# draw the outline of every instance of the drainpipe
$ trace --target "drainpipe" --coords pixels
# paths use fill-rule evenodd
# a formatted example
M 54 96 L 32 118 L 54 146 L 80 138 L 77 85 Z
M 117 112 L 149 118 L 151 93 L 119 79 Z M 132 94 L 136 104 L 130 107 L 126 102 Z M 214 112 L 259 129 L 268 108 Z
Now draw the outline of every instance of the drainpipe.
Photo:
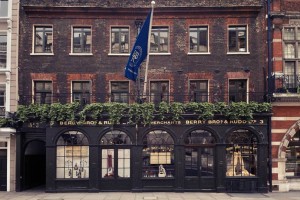
M 272 51 L 272 30 L 271 11 L 271 0 L 267 0 L 267 38 L 268 58 L 268 85 L 267 90 L 268 94 L 267 94 L 269 101 L 271 100 L 273 91 L 273 78 L 271 78 L 272 76 L 272 62 L 273 58 Z M 268 163 L 269 169 L 269 191 L 272 192 L 272 150 L 271 152 L 272 147 L 271 142 L 271 116 L 269 116 L 268 130 L 269 136 L 268 135 L 269 155 Z

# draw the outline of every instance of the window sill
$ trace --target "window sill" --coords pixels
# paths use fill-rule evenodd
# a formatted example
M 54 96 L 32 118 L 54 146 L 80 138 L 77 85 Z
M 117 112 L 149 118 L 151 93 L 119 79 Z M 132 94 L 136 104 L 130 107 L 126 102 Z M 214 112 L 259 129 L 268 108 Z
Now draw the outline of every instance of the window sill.
M 127 53 L 122 53 L 124 54 L 120 53 L 109 53 L 108 56 L 128 56 L 131 54 Z
M 157 55 L 168 56 L 172 54 L 170 53 L 151 53 L 148 55 Z
M 242 55 L 240 54 L 244 55 L 248 55 L 251 53 L 249 52 L 227 52 L 227 55 Z
M 37 56 L 52 56 L 55 54 L 53 53 L 30 53 L 30 55 Z
M 92 53 L 69 53 L 70 56 L 91 56 L 94 54 Z
M 192 52 L 188 52 L 187 56 L 188 55 L 209 55 L 212 53 L 210 52 L 194 52 L 196 53 Z

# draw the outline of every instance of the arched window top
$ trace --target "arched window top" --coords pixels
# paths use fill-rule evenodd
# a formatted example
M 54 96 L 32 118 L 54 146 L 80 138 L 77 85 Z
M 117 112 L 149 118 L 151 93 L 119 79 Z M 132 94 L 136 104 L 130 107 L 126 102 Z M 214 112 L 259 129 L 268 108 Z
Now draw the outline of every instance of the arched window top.
M 186 137 L 185 140 L 185 144 L 213 144 L 215 143 L 215 139 L 212 134 L 211 132 L 204 130 L 193 130 L 195 131 L 191 131 Z
M 155 130 L 150 132 L 144 137 L 143 144 L 146 145 L 174 145 L 174 141 L 171 135 L 167 132 L 163 130 Z
M 258 139 L 256 135 L 250 131 L 248 130 L 242 129 L 238 129 L 240 130 L 236 130 L 230 133 L 226 140 L 226 143 L 229 144 L 249 144 L 258 143 Z
M 113 130 L 113 131 L 108 132 L 101 138 L 100 143 L 102 145 L 128 145 L 132 144 L 130 137 L 124 132 L 122 131 L 117 130 Z
M 78 131 L 68 131 L 66 132 L 61 134 L 59 138 L 58 137 L 57 145 L 63 145 L 68 146 L 68 145 L 72 146 L 77 145 L 88 145 L 89 143 L 87 137 L 82 133 Z

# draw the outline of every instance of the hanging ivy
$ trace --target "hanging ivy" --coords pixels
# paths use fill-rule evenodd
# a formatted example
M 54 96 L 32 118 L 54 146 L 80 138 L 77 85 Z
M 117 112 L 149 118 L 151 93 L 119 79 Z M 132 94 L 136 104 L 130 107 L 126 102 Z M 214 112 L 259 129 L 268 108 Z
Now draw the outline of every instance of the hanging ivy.
M 253 113 L 267 113 L 271 112 L 271 103 L 262 103 L 252 102 L 248 103 L 244 102 L 234 102 L 227 104 L 223 102 L 215 103 L 201 102 L 203 103 L 193 102 L 184 104 L 178 102 L 174 102 L 170 104 L 163 102 L 156 106 L 152 103 L 147 103 L 139 104 L 135 103 L 131 104 L 119 103 L 94 103 L 86 105 L 83 109 L 78 102 L 65 104 L 58 103 L 54 103 L 50 105 L 45 104 L 41 105 L 37 104 L 31 104 L 26 106 L 22 105 L 19 106 L 14 119 L 10 119 L 12 124 L 19 121 L 24 122 L 36 121 L 43 122 L 76 121 L 100 120 L 106 117 L 110 120 L 111 124 L 119 124 L 122 118 L 127 118 L 127 121 L 131 124 L 140 124 L 149 125 L 156 115 L 161 120 L 171 120 L 176 121 L 182 119 L 184 114 L 189 114 L 196 115 L 200 119 L 206 120 L 214 118 L 215 115 L 222 115 L 231 119 L 244 119 L 249 120 L 253 119 Z M 0 121 L 0 126 L 4 126 L 7 124 L 7 120 L 2 120 L 3 122 Z

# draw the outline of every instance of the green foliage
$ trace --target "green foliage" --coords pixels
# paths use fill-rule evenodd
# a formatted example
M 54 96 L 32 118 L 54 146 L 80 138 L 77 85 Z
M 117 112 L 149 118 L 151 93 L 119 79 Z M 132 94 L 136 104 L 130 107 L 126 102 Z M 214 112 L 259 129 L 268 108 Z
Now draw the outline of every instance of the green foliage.
M 100 120 L 106 117 L 109 119 L 112 124 L 119 124 L 122 118 L 127 118 L 130 124 L 140 124 L 149 125 L 156 115 L 161 120 L 170 120 L 177 121 L 183 118 L 185 113 L 195 115 L 200 119 L 206 120 L 214 118 L 215 115 L 222 115 L 227 117 L 230 119 L 245 119 L 249 120 L 253 119 L 253 113 L 266 113 L 271 112 L 271 103 L 262 103 L 252 102 L 248 103 L 244 102 L 234 102 L 227 104 L 223 102 L 215 103 L 201 102 L 203 103 L 192 102 L 184 104 L 183 103 L 175 102 L 169 104 L 165 102 L 161 102 L 157 107 L 152 103 L 147 103 L 139 104 L 135 103 L 131 104 L 119 103 L 94 103 L 86 105 L 83 109 L 78 102 L 66 104 L 54 103 L 50 105 L 45 104 L 41 105 L 37 104 L 31 104 L 27 106 L 20 105 L 16 113 L 15 121 L 29 122 L 32 121 L 46 122 L 73 121 Z M 0 120 L 0 126 L 5 126 L 14 122 L 4 120 Z

